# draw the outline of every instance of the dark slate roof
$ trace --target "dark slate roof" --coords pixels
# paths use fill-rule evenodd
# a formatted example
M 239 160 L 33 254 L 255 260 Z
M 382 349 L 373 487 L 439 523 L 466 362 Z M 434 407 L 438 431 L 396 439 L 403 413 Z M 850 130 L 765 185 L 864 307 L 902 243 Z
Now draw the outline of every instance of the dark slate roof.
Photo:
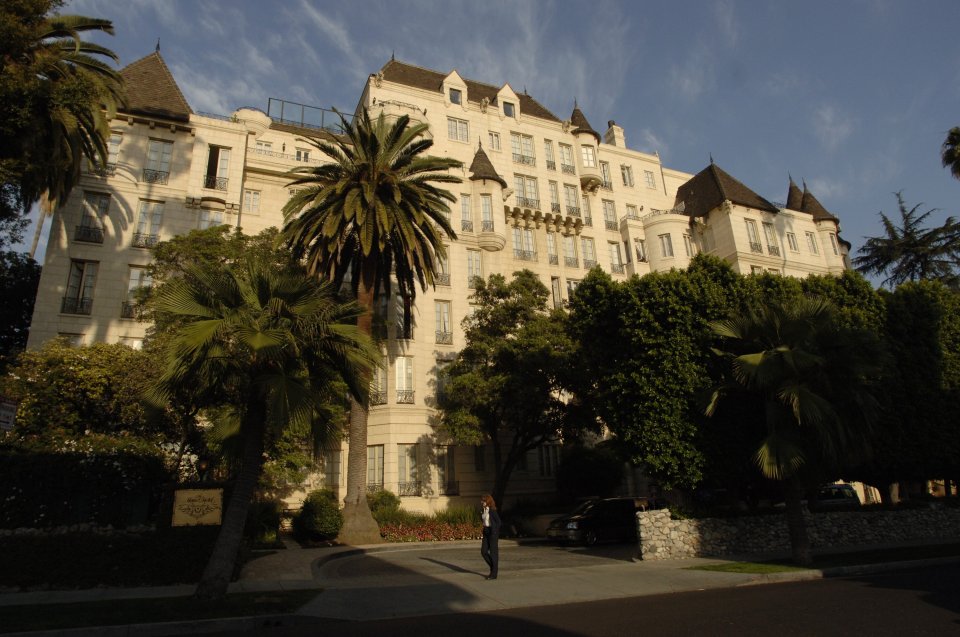
M 807 188 L 804 182 L 804 188 L 800 210 L 812 215 L 815 222 L 825 220 L 839 222 L 839 219 L 827 211 Z
M 712 163 L 678 188 L 675 206 L 679 207 L 682 203 L 684 212 L 692 217 L 703 217 L 726 201 L 751 208 L 773 212 L 778 212 L 778 208 L 721 169 L 716 164 Z
M 441 91 L 443 82 L 447 74 L 419 67 L 394 60 L 390 60 L 381 68 L 384 80 L 409 86 L 437 92 Z M 483 98 L 487 98 L 490 104 L 497 105 L 497 95 L 501 88 L 467 79 L 463 79 L 467 86 L 467 98 L 469 102 L 480 103 Z M 523 94 L 518 94 L 520 110 L 523 114 L 551 121 L 560 122 L 557 117 L 529 95 Z
M 588 133 L 594 136 L 598 144 L 600 143 L 601 139 L 600 135 L 592 128 L 581 110 L 578 106 L 575 106 L 570 119 L 576 133 Z
M 127 106 L 124 112 L 154 116 L 181 121 L 188 121 L 192 111 L 166 64 L 158 52 L 154 52 L 128 65 L 119 72 L 126 83 L 127 99 Z
M 789 180 L 788 194 L 787 196 L 786 207 L 791 210 L 802 211 L 802 193 L 791 177 Z
M 479 146 L 469 170 L 471 173 L 470 180 L 476 181 L 488 179 L 496 181 L 500 184 L 502 188 L 507 188 L 507 183 L 499 176 L 491 162 L 481 146 Z

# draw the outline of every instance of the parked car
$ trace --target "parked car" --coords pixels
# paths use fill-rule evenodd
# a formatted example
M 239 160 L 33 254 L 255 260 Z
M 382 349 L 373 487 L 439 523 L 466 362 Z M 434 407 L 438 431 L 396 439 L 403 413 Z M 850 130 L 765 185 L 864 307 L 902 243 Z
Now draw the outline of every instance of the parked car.
M 815 499 L 809 503 L 810 510 L 825 511 L 848 510 L 856 509 L 861 506 L 861 502 L 855 489 L 850 484 L 831 484 L 820 488 L 817 493 Z
M 644 497 L 622 497 L 620 498 L 593 499 L 583 503 L 570 513 L 552 521 L 547 530 L 547 537 L 552 540 L 562 542 L 581 543 L 590 546 L 602 541 L 636 541 L 637 521 L 636 512 L 650 508 L 659 508 L 663 505 L 662 501 Z

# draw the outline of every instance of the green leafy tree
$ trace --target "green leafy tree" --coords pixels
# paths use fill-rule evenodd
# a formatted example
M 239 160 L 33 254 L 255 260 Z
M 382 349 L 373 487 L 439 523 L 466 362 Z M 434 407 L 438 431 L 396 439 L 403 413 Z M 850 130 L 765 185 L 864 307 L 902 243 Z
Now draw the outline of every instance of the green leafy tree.
M 0 372 L 4 369 L 8 361 L 25 348 L 29 331 L 41 268 L 34 260 L 27 255 L 0 251 L 0 296 L 3 300 L 0 310 Z
M 941 148 L 941 158 L 943 166 L 949 169 L 953 178 L 960 179 L 960 127 L 953 127 L 949 131 L 947 136 Z
M 331 399 L 327 392 L 341 379 L 358 400 L 364 400 L 368 389 L 363 380 L 377 359 L 377 352 L 355 326 L 360 309 L 353 303 L 337 303 L 329 286 L 320 284 L 294 268 L 278 269 L 270 260 L 254 259 L 242 265 L 187 270 L 187 276 L 172 280 L 159 291 L 155 309 L 175 315 L 177 327 L 167 349 L 167 368 L 152 390 L 153 401 L 163 403 L 177 387 L 185 385 L 199 388 L 209 407 L 230 407 L 235 414 L 243 444 L 240 463 L 218 538 L 195 595 L 204 599 L 224 597 L 243 536 L 249 506 L 260 478 L 266 441 L 289 427 L 302 430 L 320 426 L 332 432 L 332 424 L 320 421 L 323 405 Z
M 407 115 L 390 124 L 382 114 L 373 122 L 365 109 L 352 123 L 343 118 L 344 135 L 328 141 L 316 139 L 313 143 L 332 163 L 296 169 L 291 175 L 298 191 L 284 207 L 285 224 L 283 234 L 297 257 L 304 257 L 309 273 L 333 282 L 338 289 L 347 277 L 364 312 L 357 325 L 364 334 L 372 334 L 372 309 L 379 294 L 389 294 L 394 280 L 399 294 L 414 298 L 418 281 L 423 289 L 433 284 L 439 258 L 445 256 L 444 239 L 456 238 L 447 218 L 454 195 L 433 184 L 458 183 L 462 180 L 446 171 L 462 166 L 459 161 L 425 155 L 432 145 L 426 124 L 411 124 Z M 341 542 L 367 543 L 380 541 L 379 530 L 366 502 L 367 403 L 355 402 L 351 409 L 347 488 Z
M 883 213 L 879 213 L 884 227 L 884 236 L 867 238 L 853 262 L 857 270 L 866 275 L 886 276 L 882 284 L 892 288 L 907 281 L 930 280 L 939 280 L 953 287 L 958 286 L 957 266 L 960 261 L 960 224 L 952 217 L 948 217 L 942 225 L 929 228 L 923 226 L 936 209 L 919 214 L 920 203 L 908 210 L 901 192 L 896 192 L 900 216 L 899 225 Z
M 83 39 L 86 33 L 114 33 L 111 22 L 103 19 L 51 13 L 63 4 L 55 0 L 7 0 L 0 11 L 0 180 L 5 186 L 2 200 L 6 208 L 3 212 L 7 218 L 18 212 L 9 205 L 29 206 L 45 193 L 49 211 L 64 201 L 79 178 L 82 160 L 86 159 L 97 165 L 105 165 L 108 153 L 109 122 L 125 100 L 122 80 L 118 72 L 103 60 L 117 62 L 117 56 L 108 49 Z
M 502 275 L 491 275 L 487 281 L 475 278 L 474 313 L 465 322 L 466 345 L 446 371 L 446 381 L 438 395 L 441 412 L 441 431 L 459 443 L 472 445 L 492 443 L 496 475 L 492 493 L 495 501 L 502 503 L 512 473 L 523 455 L 548 441 L 575 437 L 578 429 L 568 416 L 570 411 L 561 394 L 572 348 L 565 330 L 565 316 L 562 310 L 547 311 L 548 290 L 530 270 L 522 270 L 508 283 Z
M 719 352 L 729 364 L 727 377 L 712 391 L 705 413 L 712 416 L 729 401 L 737 409 L 738 425 L 749 429 L 757 438 L 754 461 L 764 476 L 785 482 L 786 514 L 794 560 L 801 565 L 810 564 L 810 553 L 801 500 L 804 489 L 811 479 L 822 478 L 822 471 L 840 470 L 855 457 L 863 457 L 868 447 L 871 427 L 876 415 L 876 403 L 870 388 L 878 372 L 879 344 L 868 331 L 839 329 L 835 323 L 833 306 L 823 299 L 799 298 L 787 303 L 775 303 L 746 314 L 740 313 L 712 325 L 714 333 L 723 340 Z

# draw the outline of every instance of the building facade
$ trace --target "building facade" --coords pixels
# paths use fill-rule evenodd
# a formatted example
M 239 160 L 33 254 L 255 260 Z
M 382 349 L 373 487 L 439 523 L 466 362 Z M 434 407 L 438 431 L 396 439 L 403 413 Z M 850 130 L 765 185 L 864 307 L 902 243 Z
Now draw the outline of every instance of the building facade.
M 463 184 L 449 188 L 457 197 L 450 220 L 456 232 L 435 289 L 419 291 L 414 302 L 394 296 L 379 309 L 387 317 L 383 368 L 375 375 L 369 419 L 368 485 L 397 492 L 410 510 L 436 511 L 457 497 L 470 498 L 493 487 L 493 453 L 489 448 L 456 446 L 438 438 L 433 427 L 438 374 L 465 344 L 460 322 L 471 312 L 472 279 L 530 269 L 551 289 L 553 305 L 563 306 L 590 268 L 599 266 L 616 279 L 685 266 L 698 251 L 720 255 L 740 273 L 771 271 L 793 276 L 843 272 L 849 246 L 839 238 L 839 222 L 808 192 L 789 182 L 786 205 L 768 202 L 712 163 L 695 175 L 664 167 L 658 156 L 627 148 L 624 130 L 611 121 L 601 137 L 576 105 L 567 120 L 557 117 L 528 95 L 516 93 L 508 84 L 497 87 L 391 60 L 367 79 L 358 107 L 392 119 L 404 115 L 429 125 L 434 154 L 461 160 Z M 334 120 L 322 110 L 272 99 L 266 112 L 244 107 L 227 116 L 193 112 L 158 52 L 123 68 L 131 102 L 113 122 L 108 165 L 85 170 L 78 187 L 53 215 L 29 342 L 32 349 L 59 335 L 79 344 L 118 342 L 140 347 L 147 327 L 138 317 L 136 290 L 151 283 L 145 271 L 153 244 L 196 229 L 225 224 L 252 234 L 282 223 L 281 209 L 292 193 L 286 175 L 291 168 L 323 162 L 309 138 L 329 136 Z M 529 454 L 513 477 L 510 496 L 520 497 L 553 491 L 559 446 L 547 445 Z M 324 470 L 307 488 L 326 486 L 339 491 L 345 483 L 345 446 L 324 453 Z

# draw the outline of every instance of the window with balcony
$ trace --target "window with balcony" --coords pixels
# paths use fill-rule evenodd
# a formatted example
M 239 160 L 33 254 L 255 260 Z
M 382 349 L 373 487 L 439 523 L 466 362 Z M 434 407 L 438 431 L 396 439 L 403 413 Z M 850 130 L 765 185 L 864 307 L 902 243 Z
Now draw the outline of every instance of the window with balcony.
M 811 254 L 818 255 L 819 253 L 818 244 L 815 236 L 813 232 L 805 232 L 809 251 Z
M 556 170 L 556 163 L 555 159 L 553 142 L 548 139 L 544 139 L 544 155 L 546 166 L 548 170 Z
M 513 161 L 517 163 L 532 166 L 536 164 L 532 136 L 516 133 L 511 133 L 511 146 Z
M 599 164 L 601 175 L 601 188 L 608 190 L 612 190 L 612 181 L 611 170 L 608 162 L 601 161 Z
M 259 213 L 260 207 L 261 191 L 244 189 L 243 207 L 244 211 L 253 214 Z
M 418 453 L 419 445 L 415 444 L 397 444 L 398 458 L 398 496 L 421 496 L 421 482 L 419 470 Z
M 406 356 L 397 356 L 395 364 L 397 404 L 414 404 L 413 370 L 412 357 Z
M 373 370 L 371 381 L 370 400 L 370 406 L 379 405 L 383 405 L 387 403 L 387 376 L 386 361 L 381 360 L 379 365 Z
M 201 208 L 199 218 L 198 228 L 202 230 L 221 225 L 223 225 L 223 210 L 218 210 L 203 208 Z
M 89 315 L 91 312 L 99 263 L 94 261 L 71 260 L 65 296 L 62 298 L 61 312 L 67 314 Z
M 667 258 L 673 257 L 674 255 L 671 236 L 668 232 L 664 234 L 658 235 L 662 257 Z
M 611 266 L 611 272 L 618 274 L 623 274 L 625 270 L 623 261 L 619 242 L 608 242 L 608 249 Z
M 112 132 L 108 140 L 106 165 L 91 165 L 92 171 L 101 176 L 109 176 L 115 173 L 119 157 L 119 150 L 122 139 L 122 133 Z
M 204 188 L 226 191 L 228 186 L 228 174 L 231 149 L 222 147 L 210 145 L 204 183 Z
M 513 230 L 513 242 L 514 258 L 519 260 L 530 261 L 536 261 L 537 257 L 533 234 L 532 230 L 524 228 L 523 229 L 515 227 Z
M 492 209 L 492 196 L 484 194 L 480 196 L 481 208 L 481 224 L 483 232 L 494 232 L 494 225 Z
M 582 208 L 584 216 L 583 218 L 585 226 L 592 227 L 592 214 L 590 202 L 589 198 L 585 194 L 582 198 L 582 202 L 583 204 Z
M 143 171 L 142 180 L 146 183 L 167 184 L 169 179 L 170 166 L 172 153 L 173 142 L 162 140 L 150 140 L 148 144 L 147 161 L 146 166 Z
M 451 317 L 451 305 L 450 301 L 435 301 L 435 342 L 438 344 L 443 344 L 452 345 L 453 339 Z
M 148 272 L 147 268 L 143 266 L 130 266 L 129 270 L 127 295 L 126 300 L 122 303 L 121 314 L 121 318 L 126 318 L 131 319 L 140 317 L 142 304 L 148 291 L 152 286 L 152 278 Z
M 564 184 L 564 196 L 567 215 L 578 217 L 580 216 L 580 210 L 579 203 L 580 199 L 579 195 L 579 191 L 576 186 L 568 184 Z
M 602 200 L 602 204 L 605 228 L 608 230 L 618 230 L 617 216 L 614 202 L 609 200 Z
M 648 170 L 644 171 L 645 184 L 647 188 L 656 189 L 656 184 L 655 177 L 653 172 Z
M 475 289 L 475 278 L 483 278 L 481 254 L 480 250 L 471 249 L 467 249 L 467 269 L 468 289 Z
M 559 265 L 556 242 L 556 233 L 549 231 L 546 234 L 546 242 L 548 257 L 549 265 Z
M 567 267 L 578 267 L 579 264 L 576 247 L 576 240 L 574 236 L 570 235 L 565 235 L 563 238 L 564 260 L 564 265 Z
M 110 203 L 110 196 L 106 194 L 89 192 L 85 192 L 83 198 L 82 214 L 80 225 L 76 227 L 74 240 L 91 243 L 103 243 L 104 235 L 103 220 L 107 217 Z
M 137 224 L 133 238 L 133 247 L 144 248 L 151 248 L 155 246 L 159 239 L 159 231 L 165 203 L 145 200 L 141 200 Z
M 455 447 L 451 445 L 437 447 L 436 452 L 438 483 L 438 488 L 439 494 L 448 496 L 459 495 L 459 483 L 456 476 L 455 457 Z
M 586 269 L 590 269 L 597 265 L 595 247 L 593 238 L 589 237 L 581 237 L 581 252 L 583 260 L 583 267 Z
M 460 105 L 462 102 L 462 90 L 454 88 L 449 88 L 449 99 L 452 104 Z
M 780 256 L 780 251 L 776 232 L 772 223 L 765 223 L 762 224 L 767 245 L 768 254 L 772 256 Z
M 559 190 L 557 182 L 551 180 L 548 184 L 550 193 L 551 205 L 551 212 L 559 214 L 561 211 L 561 206 L 559 198 Z
M 749 220 L 745 220 L 749 244 L 751 252 L 758 253 L 762 253 L 762 246 L 755 221 L 747 219 Z
M 473 215 L 471 203 L 471 195 L 467 194 L 460 194 L 461 212 L 461 230 L 465 232 L 474 232 Z
M 645 243 L 645 240 L 634 238 L 634 250 L 637 262 L 646 262 L 648 261 Z
M 559 150 L 561 167 L 561 171 L 566 174 L 575 174 L 575 166 L 572 157 L 573 155 L 572 146 L 564 144 L 559 144 Z
M 538 187 L 536 178 L 522 175 L 514 175 L 517 206 L 536 209 L 540 208 L 538 193 Z
M 448 137 L 450 140 L 468 143 L 469 141 L 469 125 L 467 121 L 455 118 L 449 117 L 447 118 L 448 128 Z
M 435 275 L 435 281 L 437 285 L 450 286 L 451 282 L 450 278 L 449 261 L 449 256 L 448 258 L 450 247 L 445 245 L 445 254 L 437 254 L 437 269 Z
M 795 233 L 791 232 L 787 232 L 786 235 L 788 246 L 791 252 L 799 252 L 799 248 L 797 240 Z
M 621 174 L 623 185 L 629 187 L 634 187 L 634 179 L 633 174 L 632 167 L 628 165 L 621 165 Z
M 489 131 L 488 130 L 489 149 L 496 151 L 501 151 L 501 141 L 499 132 Z
M 589 168 L 596 168 L 596 163 L 595 150 L 593 146 L 585 145 L 581 147 L 582 166 Z
M 383 490 L 384 484 L 384 445 L 371 445 L 367 447 L 367 486 L 368 492 L 377 492 Z

